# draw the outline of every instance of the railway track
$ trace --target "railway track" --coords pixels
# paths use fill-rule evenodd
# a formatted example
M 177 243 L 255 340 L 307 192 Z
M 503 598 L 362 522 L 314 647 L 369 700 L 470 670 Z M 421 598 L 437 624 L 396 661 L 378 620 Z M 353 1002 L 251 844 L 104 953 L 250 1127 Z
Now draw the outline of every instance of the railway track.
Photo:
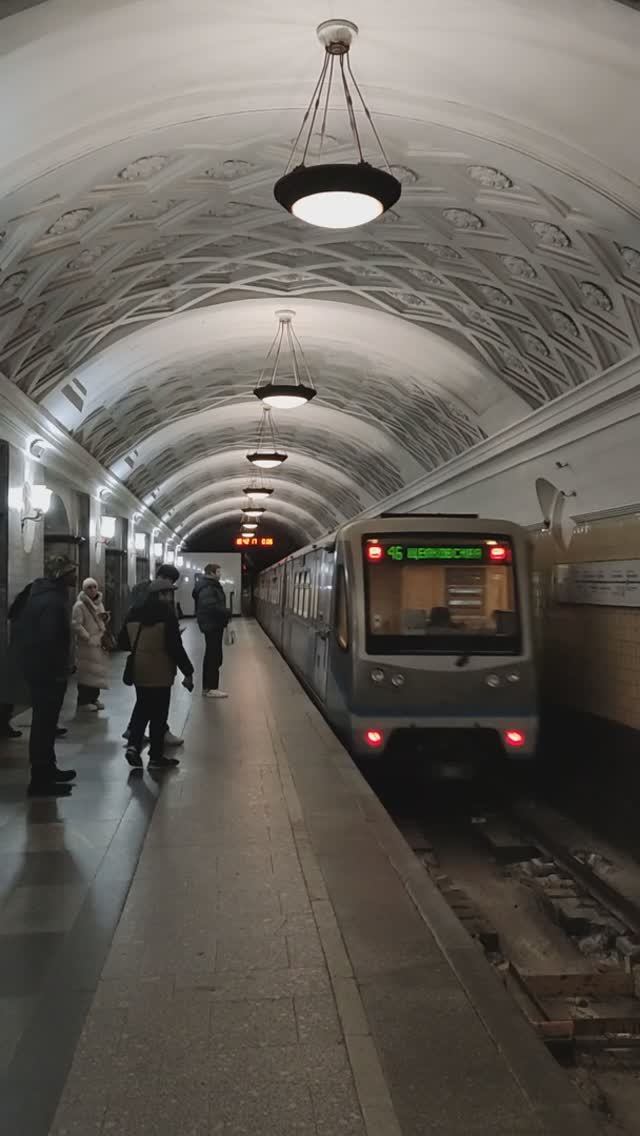
M 396 819 L 399 827 L 458 918 L 480 944 L 538 1035 L 556 1056 L 567 1062 L 578 1062 L 583 1054 L 617 1055 L 619 1059 L 640 1066 L 640 868 L 628 863 L 621 867 L 569 821 L 536 802 L 527 801 L 481 809 L 474 807 L 453 818 Z

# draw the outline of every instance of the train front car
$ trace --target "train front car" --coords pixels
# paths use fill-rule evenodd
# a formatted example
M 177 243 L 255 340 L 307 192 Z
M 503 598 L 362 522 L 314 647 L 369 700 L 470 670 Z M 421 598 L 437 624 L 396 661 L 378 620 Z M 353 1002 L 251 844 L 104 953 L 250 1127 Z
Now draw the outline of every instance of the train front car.
M 421 518 L 416 516 L 360 522 L 343 529 L 345 568 L 352 581 L 354 647 L 351 661 L 350 740 L 353 754 L 368 757 L 405 752 L 421 755 L 435 766 L 450 761 L 467 763 L 502 753 L 513 759 L 533 758 L 537 737 L 537 690 L 532 640 L 529 561 L 526 533 L 510 523 L 469 518 Z

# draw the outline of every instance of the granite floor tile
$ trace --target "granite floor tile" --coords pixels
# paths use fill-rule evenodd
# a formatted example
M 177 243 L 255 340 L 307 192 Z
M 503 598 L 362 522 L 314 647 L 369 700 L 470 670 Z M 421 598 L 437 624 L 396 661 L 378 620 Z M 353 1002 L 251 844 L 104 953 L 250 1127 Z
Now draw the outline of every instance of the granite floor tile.
M 302 1044 L 312 1042 L 322 1047 L 342 1043 L 343 1037 L 333 996 L 330 992 L 329 994 L 297 994 L 294 999 L 295 1010 L 298 1032 L 298 1039 Z
M 249 973 L 254 970 L 280 970 L 292 965 L 298 965 L 292 958 L 290 962 L 286 939 L 283 933 L 265 936 L 221 935 L 218 941 L 218 951 L 216 961 L 216 969 L 221 971 L 232 970 Z
M 0 935 L 0 997 L 28 995 L 37 993 L 55 959 L 57 951 L 62 944 L 63 938 L 62 934 L 45 932 L 37 935 L 23 933 Z
M 0 912 L 0 936 L 25 933 L 60 932 L 69 930 L 76 918 L 86 895 L 86 888 L 81 885 L 37 885 L 15 887 L 4 903 Z
M 69 853 L 81 852 L 87 848 L 106 848 L 111 841 L 120 823 L 120 817 L 106 821 L 95 821 L 87 823 L 77 820 L 67 822 L 55 820 L 36 825 L 28 824 L 22 819 L 13 822 L 0 829 L 0 856 L 4 857 L 4 853 L 61 851 Z
M 297 1041 L 296 1020 L 292 998 L 275 998 L 270 1000 L 216 1001 L 210 1005 L 211 1043 L 213 1050 L 240 1051 L 255 1047 L 296 1045 Z

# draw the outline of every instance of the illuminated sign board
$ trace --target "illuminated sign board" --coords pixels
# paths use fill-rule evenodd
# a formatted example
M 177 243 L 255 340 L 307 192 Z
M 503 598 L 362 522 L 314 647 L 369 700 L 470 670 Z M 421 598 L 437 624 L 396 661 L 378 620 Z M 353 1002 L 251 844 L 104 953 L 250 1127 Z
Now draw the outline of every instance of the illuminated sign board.
M 478 561 L 483 559 L 484 551 L 483 546 L 415 546 L 393 545 L 385 550 L 387 557 L 394 561 L 410 560 L 469 561 Z
M 512 550 L 509 542 L 488 539 L 480 544 L 419 544 L 419 538 L 412 537 L 405 543 L 394 543 L 376 538 L 365 540 L 364 553 L 366 561 L 372 564 L 381 564 L 385 562 L 399 563 L 409 561 L 434 562 L 454 564 L 512 564 Z
M 273 537 L 263 536 L 240 536 L 236 538 L 235 543 L 236 547 L 245 548 L 243 547 L 264 548 L 273 547 L 275 542 Z

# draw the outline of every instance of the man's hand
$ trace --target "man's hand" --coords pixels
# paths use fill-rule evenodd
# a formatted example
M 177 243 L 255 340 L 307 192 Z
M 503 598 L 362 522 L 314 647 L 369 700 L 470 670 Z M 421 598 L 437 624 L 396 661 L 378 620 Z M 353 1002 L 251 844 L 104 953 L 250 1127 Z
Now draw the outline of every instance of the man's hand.
M 193 676 L 185 676 L 182 684 L 189 692 L 193 692 L 194 687 Z

